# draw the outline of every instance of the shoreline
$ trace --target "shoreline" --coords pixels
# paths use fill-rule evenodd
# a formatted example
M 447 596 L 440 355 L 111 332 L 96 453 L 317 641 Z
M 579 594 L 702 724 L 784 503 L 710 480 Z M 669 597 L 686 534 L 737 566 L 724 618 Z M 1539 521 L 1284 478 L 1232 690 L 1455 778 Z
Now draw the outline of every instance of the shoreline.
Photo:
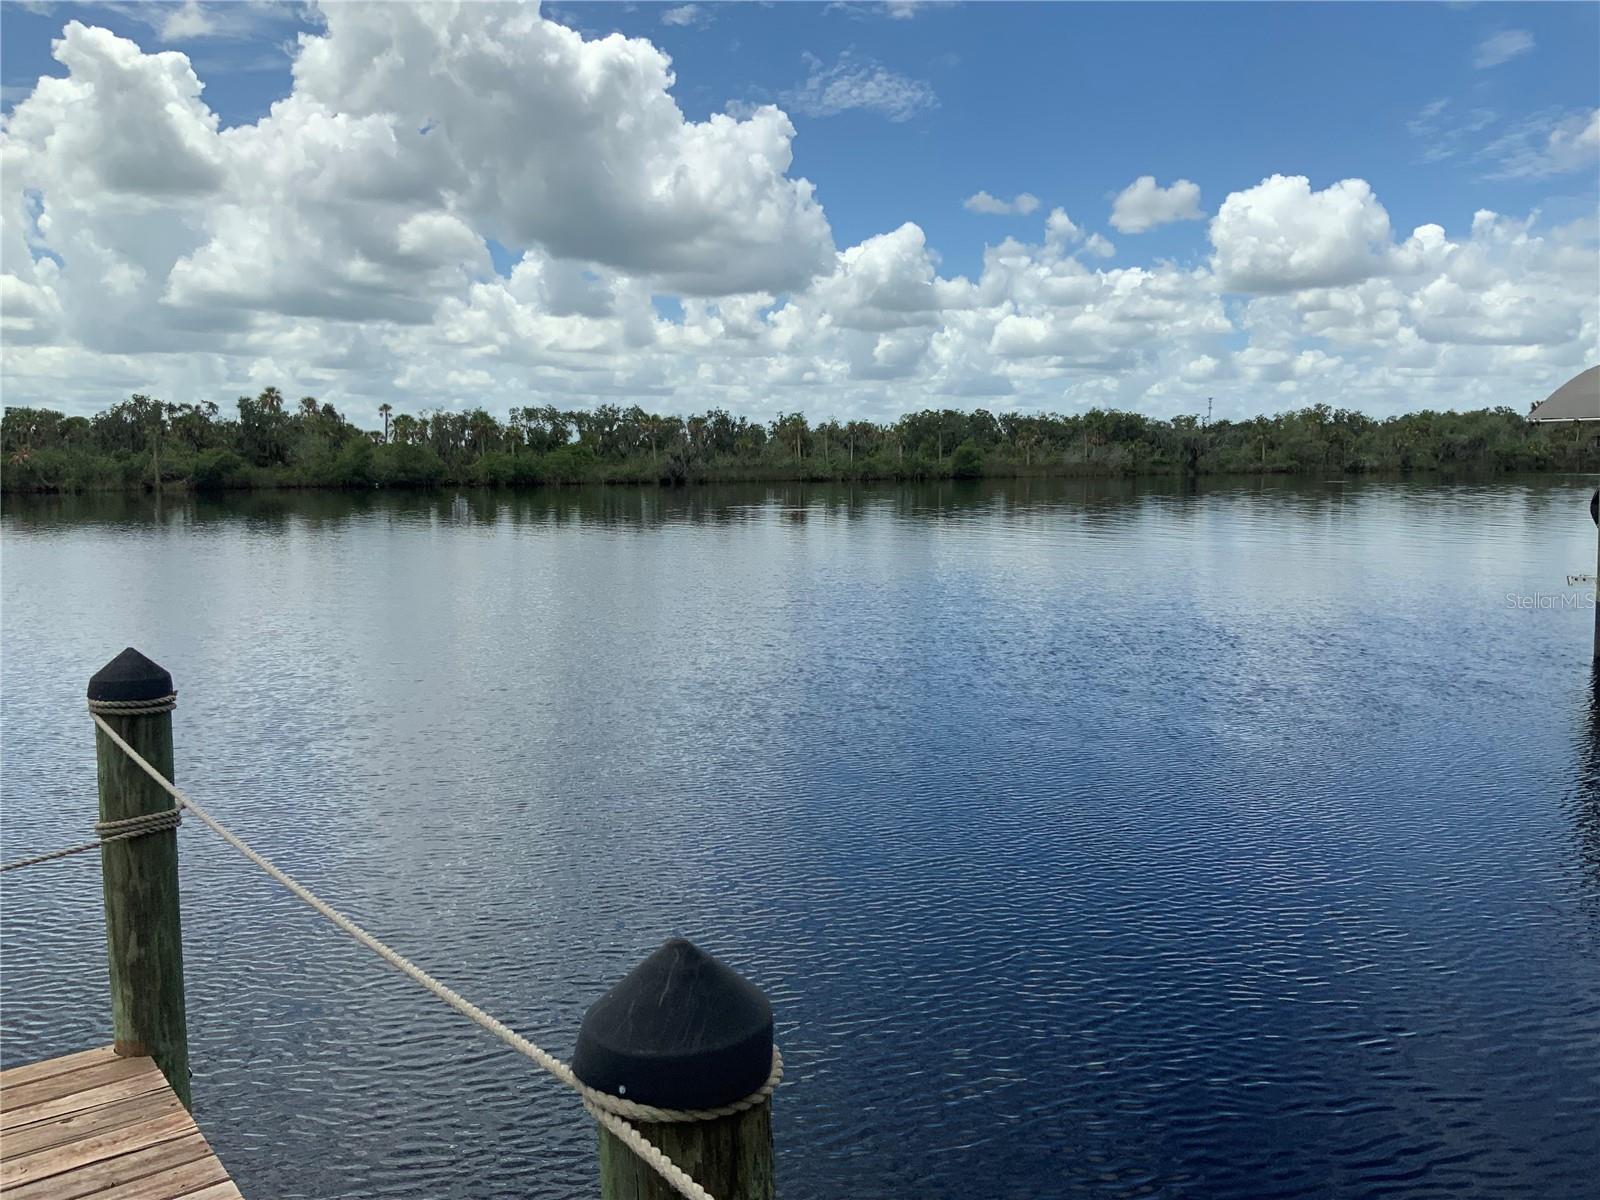
M 217 405 L 168 404 L 140 395 L 87 419 L 46 409 L 6 408 L 0 415 L 0 492 L 11 494 L 114 492 L 422 489 L 441 486 L 507 488 L 582 485 L 649 487 L 757 483 L 885 483 L 1014 478 L 1193 478 L 1223 475 L 1347 478 L 1374 474 L 1421 475 L 1592 470 L 1600 467 L 1600 433 L 1535 424 L 1506 408 L 1459 412 L 1422 412 L 1381 419 L 1320 406 L 1239 421 L 1164 420 L 1126 412 L 1096 410 L 1070 415 L 924 409 L 889 421 L 812 422 L 794 412 L 765 424 L 719 410 L 691 416 L 661 416 L 607 405 L 591 410 L 515 409 L 504 423 L 481 409 L 466 413 L 396 414 L 385 404 L 382 430 L 366 430 L 308 395 L 293 409 L 270 387 L 257 398 L 240 397 L 237 419 L 223 416 Z
M 361 494 L 376 492 L 421 493 L 449 490 L 493 491 L 523 493 L 591 487 L 676 491 L 690 488 L 771 484 L 919 484 L 1062 480 L 1097 481 L 1274 480 L 1331 483 L 1366 481 L 1492 479 L 1523 475 L 1594 475 L 1599 468 L 1563 464 L 1498 466 L 1477 464 L 1406 469 L 1388 468 L 1330 471 L 1288 467 L 1248 470 L 1222 468 L 1193 470 L 1172 466 L 1114 470 L 1078 464 L 992 469 L 958 475 L 947 463 L 944 468 L 912 471 L 790 470 L 756 471 L 742 469 L 698 471 L 671 478 L 619 469 L 577 476 L 511 480 L 452 475 L 416 482 L 347 482 L 271 477 L 264 471 L 249 479 L 218 486 L 200 486 L 186 478 L 165 478 L 158 489 L 151 481 L 93 486 L 14 486 L 0 478 L 0 494 L 7 497 L 93 495 L 153 496 L 158 495 L 211 497 L 294 492 Z

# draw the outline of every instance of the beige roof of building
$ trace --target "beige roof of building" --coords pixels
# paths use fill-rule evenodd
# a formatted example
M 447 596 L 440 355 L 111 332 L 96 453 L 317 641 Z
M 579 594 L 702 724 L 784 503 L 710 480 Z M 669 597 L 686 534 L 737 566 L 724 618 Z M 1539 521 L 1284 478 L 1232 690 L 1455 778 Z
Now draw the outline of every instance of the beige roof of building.
M 1535 407 L 1528 419 L 1533 422 L 1600 421 L 1600 366 L 1594 366 L 1579 374 L 1560 387 L 1545 400 Z

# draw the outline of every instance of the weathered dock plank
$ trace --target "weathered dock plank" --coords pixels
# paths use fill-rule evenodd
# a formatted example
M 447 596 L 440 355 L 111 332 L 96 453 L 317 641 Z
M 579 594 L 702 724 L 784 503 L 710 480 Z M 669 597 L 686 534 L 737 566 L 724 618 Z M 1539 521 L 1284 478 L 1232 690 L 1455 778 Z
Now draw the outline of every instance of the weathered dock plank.
M 242 1200 L 236 1187 L 155 1062 L 147 1057 L 119 1057 L 108 1047 L 0 1071 L 0 1194 L 7 1200 Z
M 113 1058 L 92 1063 L 71 1071 L 39 1078 L 18 1084 L 8 1081 L 0 1095 L 0 1117 L 11 1117 L 10 1122 L 0 1122 L 0 1126 L 19 1123 L 15 1114 L 24 1109 L 92 1087 L 138 1076 L 148 1070 L 140 1059 Z
M 116 1102 L 164 1090 L 166 1086 L 165 1078 L 149 1059 L 123 1060 L 44 1080 L 17 1090 L 37 1089 L 37 1095 L 16 1098 L 15 1106 L 5 1102 L 12 1099 L 9 1088 L 0 1094 L 0 1132 L 94 1109 Z
M 35 1063 L 9 1068 L 0 1072 L 0 1082 L 4 1083 L 6 1089 L 32 1083 L 38 1080 L 78 1070 L 82 1068 L 120 1060 L 111 1046 L 105 1046 Z M 0 1090 L 0 1106 L 4 1105 L 4 1092 Z

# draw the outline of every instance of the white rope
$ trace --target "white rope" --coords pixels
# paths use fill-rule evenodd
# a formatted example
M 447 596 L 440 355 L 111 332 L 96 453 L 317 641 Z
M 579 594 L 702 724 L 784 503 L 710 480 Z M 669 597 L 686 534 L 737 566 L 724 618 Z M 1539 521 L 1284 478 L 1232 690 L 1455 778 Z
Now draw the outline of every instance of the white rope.
M 121 819 L 97 821 L 94 826 L 95 832 L 101 836 L 101 842 L 114 841 L 177 828 L 181 824 L 182 808 L 175 806 L 170 809 Z
M 141 700 L 106 700 L 88 699 L 88 708 L 91 713 L 122 717 L 152 715 L 173 711 L 176 704 L 176 691 L 161 697 Z
M 0 865 L 0 873 L 60 859 L 98 849 L 103 843 L 102 839 L 85 843 L 13 861 Z
M 114 842 L 144 836 L 148 834 L 177 828 L 181 822 L 181 807 L 176 806 L 170 809 L 119 820 L 96 822 L 94 827 L 97 834 L 101 835 L 97 840 L 6 863 L 0 866 L 0 873 L 59 859 L 97 849 Z
M 101 836 L 96 840 L 33 856 L 0 865 L 0 873 L 60 859 L 98 849 L 109 843 L 177 827 L 181 820 L 181 806 L 155 814 L 148 814 L 116 821 L 96 822 L 95 831 Z M 137 700 L 87 700 L 90 713 L 122 717 L 154 715 L 173 711 L 176 704 L 176 690 L 164 696 Z
M 563 1084 L 578 1092 L 590 1114 L 657 1172 L 687 1200 L 716 1200 L 629 1122 L 674 1122 L 708 1120 L 740 1113 L 767 1101 L 782 1078 L 782 1056 L 774 1045 L 771 1072 L 763 1085 L 750 1095 L 732 1104 L 705 1110 L 675 1110 L 640 1104 L 589 1087 L 576 1078 L 569 1065 L 518 1033 L 423 970 L 310 891 L 248 845 L 154 768 L 91 708 L 92 717 L 99 729 L 163 790 L 239 852 L 342 931 L 384 959 L 390 965 L 531 1060 Z

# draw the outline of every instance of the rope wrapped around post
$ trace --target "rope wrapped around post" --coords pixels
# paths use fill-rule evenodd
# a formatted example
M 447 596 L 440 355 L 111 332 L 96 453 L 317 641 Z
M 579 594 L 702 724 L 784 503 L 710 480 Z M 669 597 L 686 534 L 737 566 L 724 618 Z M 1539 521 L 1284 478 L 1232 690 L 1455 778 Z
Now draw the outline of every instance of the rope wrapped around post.
M 173 711 L 176 706 L 177 694 L 175 690 L 165 695 L 147 700 L 117 700 L 95 699 L 88 700 L 88 708 L 91 713 L 112 716 L 133 716 L 154 715 Z
M 57 860 L 99 849 L 109 843 L 177 828 L 181 823 L 182 807 L 176 805 L 169 810 L 115 821 L 97 821 L 93 827 L 97 836 L 96 840 L 0 864 L 0 873 Z M 173 711 L 176 704 L 176 691 L 154 700 L 119 701 L 113 700 L 88 700 L 90 713 L 124 717 L 151 715 Z
M 633 1121 L 658 1124 L 712 1121 L 738 1114 L 767 1103 L 783 1076 L 783 1059 L 775 1044 L 771 1049 L 770 1070 L 765 1081 L 745 1096 L 730 1103 L 702 1109 L 673 1109 L 638 1102 L 588 1086 L 574 1074 L 572 1067 L 465 998 L 350 919 L 263 856 L 169 780 L 133 748 L 106 721 L 102 710 L 92 701 L 89 712 L 98 729 L 174 801 L 174 810 L 185 809 L 298 899 L 409 978 L 538 1065 L 562 1084 L 577 1092 L 590 1115 L 646 1163 L 685 1200 L 717 1199 L 636 1128 Z M 130 708 L 109 709 L 110 715 L 129 715 Z
M 182 810 L 176 807 L 157 813 L 114 821 L 97 821 L 93 827 L 99 836 L 96 840 L 13 861 L 0 865 L 0 873 L 93 851 L 113 842 L 135 838 L 180 827 Z

